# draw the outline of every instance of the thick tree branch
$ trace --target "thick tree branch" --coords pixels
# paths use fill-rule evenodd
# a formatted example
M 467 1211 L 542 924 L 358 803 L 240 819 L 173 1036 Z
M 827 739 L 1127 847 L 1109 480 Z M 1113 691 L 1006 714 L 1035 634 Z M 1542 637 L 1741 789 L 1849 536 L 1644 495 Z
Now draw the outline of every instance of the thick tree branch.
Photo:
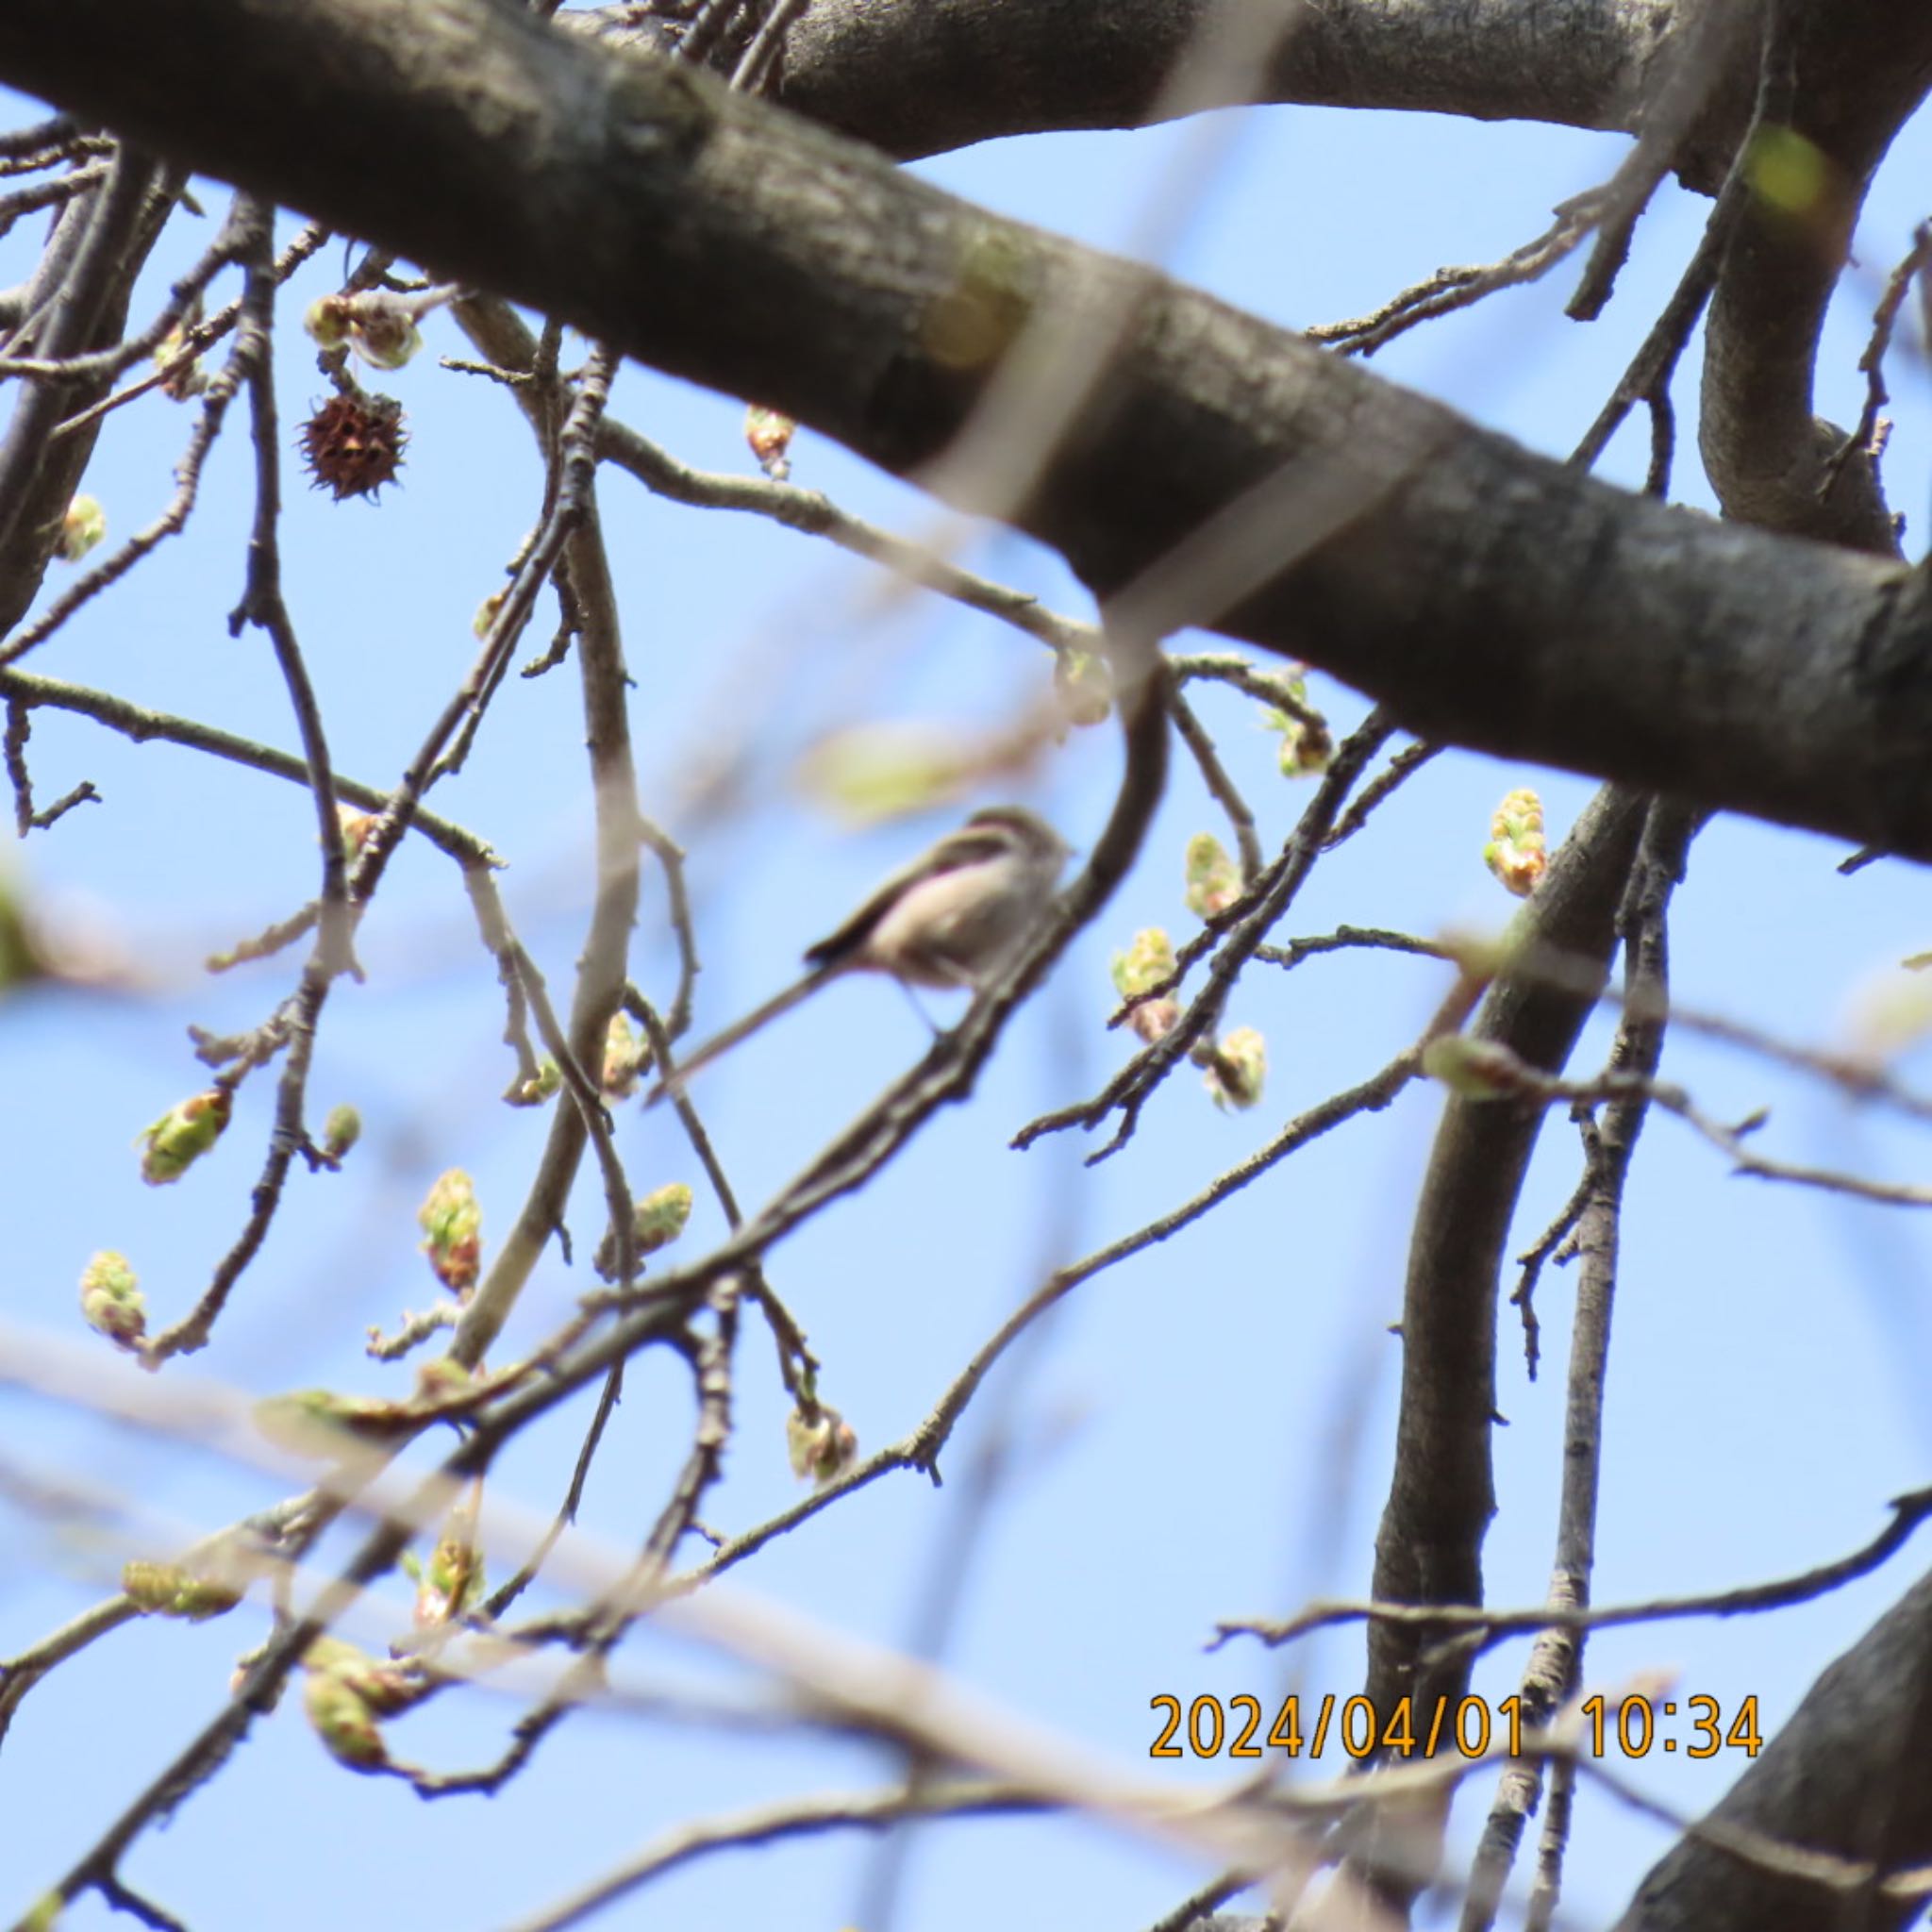
M 1724 251 L 1707 328 L 1700 428 L 1700 452 L 1727 515 L 1769 529 L 1827 538 L 1884 554 L 1895 553 L 1898 538 L 1879 490 L 1874 458 L 1864 450 L 1844 451 L 1844 433 L 1813 416 L 1813 380 L 1819 338 L 1870 178 L 1898 128 L 1932 86 L 1932 9 L 1898 7 L 1893 0 L 1767 0 L 1773 10 L 1757 132 L 1743 162 L 1740 205 Z
M 1788 1723 L 1710 1813 L 1707 1824 L 1743 1829 L 1814 1851 L 1874 1862 L 1875 1877 L 1932 1859 L 1932 1783 L 1922 1773 L 1932 1737 L 1932 1576 L 1922 1580 L 1855 1645 L 1822 1674 Z M 1924 1898 L 1874 1886 L 1857 1900 L 1802 1876 L 1745 1861 L 1703 1836 L 1686 1837 L 1647 1876 L 1616 1932 L 1737 1932 L 1774 1925 L 1782 1932 L 1886 1932 L 1919 1917 Z
M 109 181 L 92 196 L 68 203 L 27 292 L 27 312 L 39 319 L 31 332 L 31 346 L 42 356 L 67 357 L 119 336 L 138 275 L 175 205 L 173 191 L 148 156 L 125 150 L 116 158 Z M 78 411 L 107 391 L 109 378 L 98 371 L 89 379 L 23 385 L 14 399 L 0 456 L 0 479 L 6 486 L 0 541 L 0 634 L 12 627 L 33 603 L 55 550 L 60 521 L 95 446 L 96 429 L 57 438 L 48 434 L 63 414 Z
M 1160 116 L 1166 80 L 1217 11 L 1211 0 L 814 0 L 789 33 L 777 97 L 786 106 L 904 159 L 946 151 L 993 137 L 1052 130 L 1134 127 Z M 1261 102 L 1403 109 L 1627 130 L 1635 125 L 1653 62 L 1675 30 L 1682 9 L 1670 0 L 1484 0 L 1450 7 L 1434 0 L 1286 0 L 1279 41 L 1266 69 L 1193 106 L 1227 106 Z M 564 23 L 626 46 L 649 45 L 667 30 L 640 6 L 618 4 L 561 17 Z M 708 63 L 728 71 L 742 33 L 710 49 Z
M 1403 1372 L 1394 1473 L 1377 1535 L 1374 1594 L 1381 1602 L 1478 1606 L 1483 1600 L 1481 1549 L 1494 1504 L 1490 1439 L 1496 1419 L 1494 1374 L 1497 1284 L 1521 1184 L 1542 1121 L 1540 1111 L 1450 1095 L 1437 1133 L 1411 1235 L 1402 1323 Z M 1591 803 L 1520 916 L 1513 939 L 1558 949 L 1607 973 L 1618 908 L 1648 808 L 1642 797 L 1610 788 Z M 1470 1032 L 1475 1039 L 1505 1042 L 1539 1066 L 1561 1067 L 1595 1004 L 1595 989 L 1583 983 L 1557 989 L 1533 973 L 1517 972 L 1497 980 Z M 1369 1628 L 1367 1692 L 1382 1714 L 1403 1706 L 1426 1715 L 1443 1699 L 1452 1708 L 1468 1689 L 1473 1657 L 1467 1649 L 1444 1652 L 1414 1629 L 1379 1622 Z M 1358 1853 L 1386 1896 L 1405 1902 L 1427 1880 L 1435 1864 L 1428 1820 L 1407 1815 L 1394 1843 L 1371 1842 Z

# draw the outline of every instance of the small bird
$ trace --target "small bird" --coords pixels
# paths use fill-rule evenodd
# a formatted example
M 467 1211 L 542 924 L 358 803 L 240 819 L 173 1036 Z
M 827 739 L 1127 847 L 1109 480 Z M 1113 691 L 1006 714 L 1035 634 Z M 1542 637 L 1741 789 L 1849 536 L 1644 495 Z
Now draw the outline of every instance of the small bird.
M 908 987 L 982 989 L 1008 962 L 1045 912 L 1070 850 L 1052 826 L 1024 807 L 999 806 L 981 809 L 885 881 L 836 929 L 806 951 L 806 974 L 699 1047 L 644 1097 L 648 1108 L 681 1087 L 694 1073 L 834 979 L 850 972 L 883 972 Z

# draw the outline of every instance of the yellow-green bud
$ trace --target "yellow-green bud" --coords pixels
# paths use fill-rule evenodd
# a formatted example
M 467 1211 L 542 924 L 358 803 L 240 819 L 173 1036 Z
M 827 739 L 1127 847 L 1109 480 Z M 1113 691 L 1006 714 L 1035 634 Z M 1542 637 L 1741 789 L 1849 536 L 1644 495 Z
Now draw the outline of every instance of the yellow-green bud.
M 823 1484 L 836 1479 L 852 1466 L 857 1457 L 858 1442 L 855 1431 L 834 1408 L 819 1404 L 811 1413 L 796 1408 L 787 1418 L 787 1443 L 789 1462 L 795 1475 Z
M 1325 770 L 1333 753 L 1333 739 L 1324 718 L 1307 703 L 1305 675 L 1298 669 L 1273 676 L 1268 682 L 1282 691 L 1283 706 L 1264 710 L 1263 726 L 1281 735 L 1278 758 L 1279 770 L 1285 777 L 1310 775 Z
M 387 1748 L 370 1704 L 348 1682 L 329 1670 L 312 1673 L 304 1688 L 304 1708 L 312 1727 L 329 1754 L 346 1768 L 361 1772 L 375 1772 L 387 1767 Z
M 452 1532 L 438 1540 L 426 1565 L 422 1566 L 412 1614 L 416 1626 L 428 1627 L 447 1623 L 480 1600 L 486 1589 L 482 1560 L 471 1536 Z
M 91 1327 L 123 1347 L 134 1348 L 145 1334 L 145 1305 L 135 1274 L 125 1256 L 117 1251 L 98 1251 L 92 1256 L 80 1276 L 79 1296 L 83 1317 Z
M 391 372 L 403 366 L 421 351 L 423 341 L 414 318 L 404 302 L 387 291 L 372 291 L 354 298 L 350 325 L 350 345 L 364 359 L 376 368 Z
M 440 1406 L 456 1401 L 471 1392 L 475 1383 L 475 1377 L 470 1369 L 452 1356 L 431 1357 L 420 1364 L 416 1372 L 416 1401 L 422 1405 Z
M 339 1454 L 344 1446 L 339 1439 L 344 1435 L 364 1441 L 380 1441 L 409 1434 L 423 1426 L 423 1419 L 402 1404 L 371 1397 L 345 1396 L 327 1390 L 311 1389 L 263 1399 L 251 1411 L 256 1426 L 275 1445 L 301 1456 L 325 1457 Z
M 419 1212 L 418 1220 L 426 1237 L 422 1246 L 439 1281 L 460 1297 L 475 1286 L 480 1270 L 480 1208 L 470 1175 L 461 1169 L 450 1169 L 435 1181 Z
M 1537 791 L 1522 787 L 1507 793 L 1493 814 L 1483 858 L 1490 871 L 1514 896 L 1527 897 L 1548 867 L 1542 807 Z
M 472 625 L 473 634 L 479 640 L 487 636 L 508 596 L 508 589 L 500 589 L 491 593 L 482 600 L 474 615 Z
M 358 858 L 369 837 L 378 823 L 378 815 L 362 811 L 347 804 L 339 802 L 337 806 L 338 824 L 343 854 L 346 860 L 352 864 Z
M 1139 930 L 1127 950 L 1114 953 L 1110 974 L 1116 991 L 1124 1000 L 1141 994 L 1172 978 L 1177 971 L 1177 962 L 1170 938 L 1162 927 Z
M 64 514 L 57 553 L 67 563 L 76 562 L 103 541 L 107 533 L 107 523 L 104 509 L 94 497 L 83 494 L 73 498 Z
M 152 1187 L 173 1183 L 198 1158 L 214 1145 L 229 1121 L 232 1101 L 227 1090 L 216 1088 L 189 1097 L 176 1105 L 139 1135 L 136 1144 L 144 1146 L 141 1175 Z
M 362 1124 L 358 1109 L 349 1104 L 339 1104 L 330 1110 L 325 1122 L 324 1138 L 324 1150 L 330 1158 L 339 1159 L 351 1150 L 360 1138 Z
M 1068 647 L 1056 654 L 1053 676 L 1055 692 L 1063 715 L 1071 725 L 1087 728 L 1105 722 L 1112 710 L 1112 689 L 1110 673 L 1106 660 L 1096 654 Z
M 305 313 L 304 327 L 320 347 L 329 352 L 349 344 L 364 360 L 386 371 L 401 367 L 422 349 L 422 339 L 408 301 L 390 291 L 374 290 L 352 293 L 338 292 L 318 298 Z
M 302 1657 L 303 1668 L 313 1676 L 328 1676 L 350 1689 L 372 1711 L 380 1716 L 393 1716 L 419 1701 L 424 1687 L 406 1665 L 378 1659 L 346 1641 L 325 1635 L 313 1640 Z
M 634 1202 L 633 1256 L 639 1259 L 669 1244 L 680 1235 L 689 1220 L 694 1197 L 688 1184 L 671 1182 Z M 592 1263 L 605 1280 L 618 1280 L 622 1272 L 622 1253 L 613 1230 L 606 1234 Z
M 312 340 L 324 350 L 339 349 L 349 341 L 353 315 L 353 298 L 339 292 L 323 296 L 310 304 L 304 316 L 304 327 Z
M 561 1070 L 553 1057 L 545 1056 L 539 1064 L 537 1074 L 515 1084 L 506 1096 L 508 1104 L 518 1107 L 539 1107 L 557 1092 L 562 1085 Z
M 686 1183 L 671 1183 L 658 1189 L 636 1202 L 636 1238 L 640 1254 L 649 1254 L 668 1244 L 681 1234 L 691 1215 L 693 1199 L 691 1188 Z
M 312 1639 L 300 1659 L 303 1670 L 312 1674 L 342 1668 L 349 1669 L 360 1663 L 371 1661 L 367 1654 L 344 1640 L 325 1634 Z
M 180 1565 L 130 1560 L 123 1566 L 122 1590 L 143 1613 L 163 1615 L 192 1621 L 203 1621 L 229 1611 L 242 1601 L 242 1591 L 212 1577 L 198 1576 Z
M 1527 1071 L 1512 1053 L 1498 1043 L 1450 1033 L 1437 1036 L 1425 1045 L 1421 1061 L 1423 1072 L 1463 1098 L 1481 1101 L 1511 1097 L 1525 1091 Z
M 640 1073 L 650 1058 L 649 1048 L 632 1027 L 625 1013 L 620 1010 L 613 1014 L 608 1031 L 600 1079 L 601 1091 L 612 1099 L 626 1099 L 636 1089 Z
M 1254 1027 L 1236 1028 L 1217 1041 L 1214 1057 L 1208 1069 L 1204 1084 L 1217 1107 L 1246 1110 L 1258 1103 L 1264 1091 L 1267 1069 L 1266 1044 L 1263 1036 Z
M 1217 838 L 1204 831 L 1190 839 L 1185 857 L 1185 905 L 1194 916 L 1208 920 L 1225 910 L 1241 895 L 1241 880 L 1237 867 Z
M 198 354 L 163 377 L 161 386 L 165 393 L 177 402 L 192 399 L 208 390 L 209 382 Z M 153 359 L 158 369 L 165 369 L 187 350 L 191 321 L 185 316 L 183 322 L 168 332 L 155 350 Z

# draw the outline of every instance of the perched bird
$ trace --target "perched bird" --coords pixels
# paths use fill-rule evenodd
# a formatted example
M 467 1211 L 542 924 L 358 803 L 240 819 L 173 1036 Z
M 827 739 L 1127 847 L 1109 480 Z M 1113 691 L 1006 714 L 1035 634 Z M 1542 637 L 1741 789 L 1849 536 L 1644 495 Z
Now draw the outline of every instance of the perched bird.
M 834 979 L 853 971 L 885 973 L 908 987 L 981 989 L 1009 960 L 1047 909 L 1069 850 L 1055 829 L 1024 807 L 1000 806 L 981 809 L 881 884 L 839 927 L 807 950 L 804 975 L 696 1049 L 645 1097 L 649 1107 L 681 1087 L 694 1073 Z

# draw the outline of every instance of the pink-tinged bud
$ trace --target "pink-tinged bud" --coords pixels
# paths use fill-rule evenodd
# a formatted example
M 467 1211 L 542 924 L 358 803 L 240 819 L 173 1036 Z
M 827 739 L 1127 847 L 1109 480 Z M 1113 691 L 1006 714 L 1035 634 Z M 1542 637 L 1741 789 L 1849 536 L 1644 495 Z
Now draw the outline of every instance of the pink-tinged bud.
M 326 1676 L 350 1689 L 375 1715 L 386 1717 L 398 1714 L 421 1700 L 426 1685 L 411 1665 L 377 1658 L 343 1640 L 325 1635 L 314 1640 L 303 1656 L 302 1664 L 312 1679 Z
M 452 1510 L 427 1562 L 415 1568 L 417 1590 L 412 1619 L 419 1629 L 442 1624 L 464 1613 L 483 1597 L 485 1590 L 483 1560 L 475 1540 L 481 1488 L 473 1483 L 461 1503 Z
M 471 1392 L 475 1385 L 475 1375 L 468 1367 L 452 1357 L 431 1357 L 419 1365 L 416 1372 L 416 1399 L 419 1404 L 438 1407 L 457 1401 Z
M 481 1210 L 470 1177 L 464 1170 L 450 1169 L 437 1179 L 419 1211 L 418 1219 L 426 1238 L 422 1246 L 438 1279 L 454 1293 L 464 1296 L 475 1285 L 479 1274 Z
M 162 377 L 161 389 L 173 401 L 181 402 L 198 397 L 209 388 L 209 381 L 197 354 Z M 153 360 L 158 370 L 165 370 L 188 350 L 188 335 L 199 317 L 199 302 L 189 315 L 164 337 L 154 352 Z
M 1515 896 L 1527 897 L 1548 868 L 1542 806 L 1536 791 L 1522 787 L 1507 793 L 1492 816 L 1489 842 L 1484 846 L 1483 859 L 1493 875 Z
M 130 1560 L 123 1566 L 122 1590 L 144 1614 L 158 1614 L 191 1621 L 205 1621 L 232 1609 L 243 1599 L 242 1591 L 214 1577 L 200 1576 L 180 1565 Z
M 350 294 L 340 292 L 319 298 L 306 312 L 304 322 L 308 335 L 325 351 L 338 350 L 346 344 L 370 364 L 389 372 L 402 367 L 420 351 L 424 343 L 408 301 L 391 291 L 370 290 Z
M 1184 899 L 1188 909 L 1197 917 L 1208 920 L 1224 911 L 1241 896 L 1241 877 L 1233 860 L 1214 835 L 1203 832 L 1191 837 L 1186 849 Z
M 1111 676 L 1107 663 L 1099 655 L 1069 647 L 1056 653 L 1053 676 L 1055 693 L 1067 723 L 1077 727 L 1091 727 L 1105 722 L 1111 713 L 1113 699 Z
M 137 1136 L 136 1144 L 143 1147 L 141 1176 L 151 1186 L 171 1184 L 217 1141 L 231 1117 L 231 1097 L 226 1090 L 218 1088 L 194 1095 L 177 1104 Z
M 1307 700 L 1305 671 L 1297 667 L 1268 675 L 1268 683 L 1281 693 L 1281 706 L 1264 710 L 1263 726 L 1281 735 L 1277 764 L 1283 776 L 1291 778 L 1316 774 L 1325 770 L 1333 755 L 1333 737 L 1325 719 Z
M 812 1409 L 795 1408 L 787 1418 L 788 1460 L 795 1475 L 823 1484 L 835 1480 L 853 1466 L 858 1450 L 856 1433 L 836 1409 L 818 1404 Z
M 621 1010 L 612 1015 L 607 1034 L 605 1053 L 600 1074 L 600 1087 L 605 1095 L 614 1100 L 625 1099 L 635 1092 L 640 1074 L 650 1059 L 650 1050 L 630 1024 L 626 1015 Z
M 790 475 L 789 450 L 797 426 L 794 420 L 774 409 L 758 405 L 748 407 L 744 430 L 746 441 L 764 473 L 774 481 L 786 481 Z
M 362 811 L 349 805 L 339 803 L 337 807 L 338 824 L 344 858 L 352 865 L 360 856 L 369 837 L 378 823 L 378 815 Z
M 1217 1041 L 1203 1082 L 1217 1107 L 1243 1110 L 1257 1105 L 1263 1094 L 1267 1071 L 1267 1057 L 1264 1037 L 1254 1027 L 1242 1027 L 1231 1031 Z
M 117 1251 L 99 1251 L 91 1257 L 79 1281 L 80 1308 L 89 1326 L 124 1348 L 134 1349 L 145 1335 L 145 1304 L 135 1274 L 125 1256 Z
M 57 553 L 62 560 L 71 563 L 76 562 L 104 540 L 107 533 L 107 522 L 104 510 L 96 499 L 90 495 L 77 495 L 70 503 L 64 515 Z
M 1521 1061 L 1501 1044 L 1451 1033 L 1437 1036 L 1425 1045 L 1422 1058 L 1422 1071 L 1465 1099 L 1483 1101 L 1512 1097 L 1531 1090 L 1535 1083 Z
M 1152 1045 L 1171 1032 L 1180 1018 L 1180 1004 L 1171 997 L 1143 1001 L 1133 1008 L 1128 1017 L 1128 1024 L 1137 1036 L 1146 1044 Z

